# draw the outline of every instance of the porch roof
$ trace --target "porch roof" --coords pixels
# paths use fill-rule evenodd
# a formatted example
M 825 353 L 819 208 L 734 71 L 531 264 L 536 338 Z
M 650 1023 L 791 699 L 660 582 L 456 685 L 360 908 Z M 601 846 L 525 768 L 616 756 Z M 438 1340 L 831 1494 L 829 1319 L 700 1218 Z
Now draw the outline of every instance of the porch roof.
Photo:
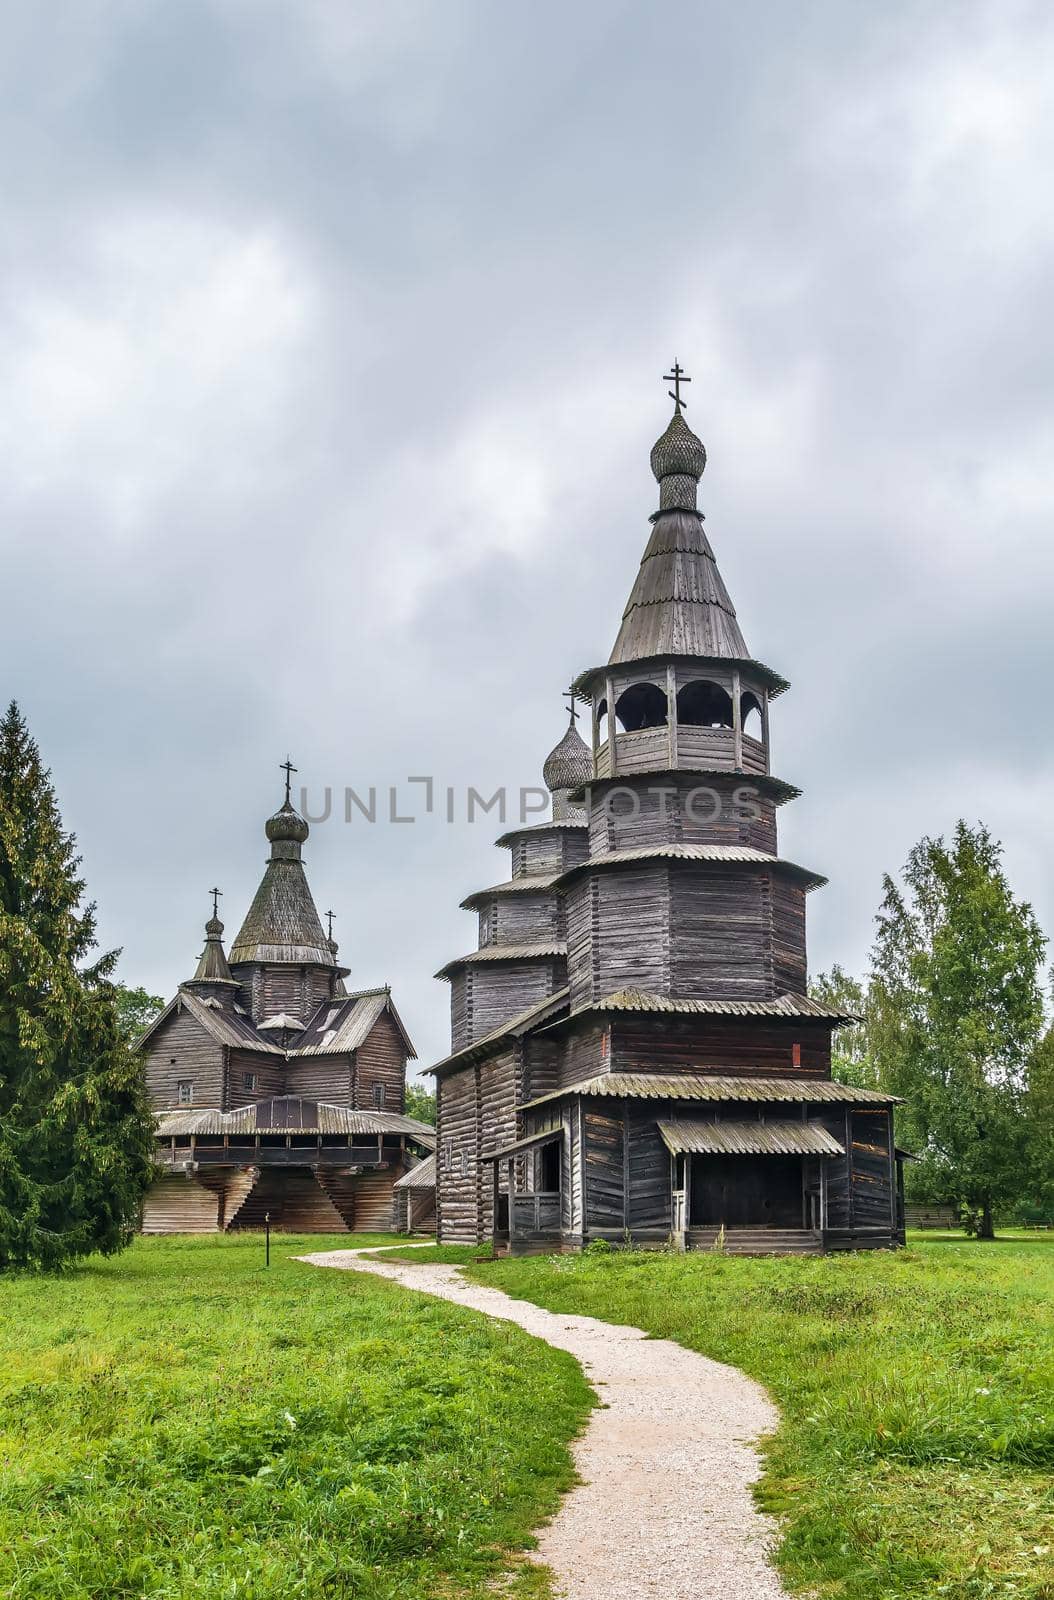
M 436 1182 L 436 1159 L 434 1153 L 418 1163 L 393 1184 L 393 1188 L 401 1190 L 416 1189 L 434 1189 Z
M 792 1103 L 801 1104 L 837 1103 L 860 1106 L 887 1106 L 903 1103 L 898 1096 L 824 1079 L 782 1078 L 724 1074 L 681 1074 L 673 1075 L 638 1072 L 601 1074 L 567 1085 L 528 1102 L 527 1109 L 575 1095 L 638 1099 L 695 1100 L 714 1102 Z
M 480 1158 L 482 1162 L 495 1162 L 562 1139 L 563 1129 L 559 1127 L 530 1135 L 494 1151 L 482 1154 Z
M 362 1110 L 289 1096 L 260 1101 L 225 1113 L 217 1108 L 188 1109 L 163 1111 L 155 1115 L 158 1137 L 198 1135 L 254 1135 L 266 1132 L 306 1132 L 342 1135 L 406 1135 L 425 1147 L 434 1147 L 436 1136 L 434 1128 L 402 1113 Z
M 820 1124 L 800 1121 L 758 1122 L 710 1122 L 699 1120 L 659 1121 L 657 1130 L 672 1154 L 791 1155 L 845 1155 L 844 1147 Z

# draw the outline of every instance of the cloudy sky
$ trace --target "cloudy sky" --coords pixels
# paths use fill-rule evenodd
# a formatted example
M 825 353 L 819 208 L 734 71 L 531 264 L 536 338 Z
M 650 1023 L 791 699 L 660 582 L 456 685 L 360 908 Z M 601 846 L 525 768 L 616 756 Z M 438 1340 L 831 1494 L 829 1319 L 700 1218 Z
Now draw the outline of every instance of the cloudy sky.
M 692 374 L 690 419 L 710 451 L 700 505 L 752 651 L 793 681 L 773 712 L 774 769 L 806 792 L 781 814 L 784 852 L 831 877 L 811 902 L 812 967 L 864 964 L 881 880 L 920 835 L 981 817 L 1004 842 L 1011 877 L 1054 934 L 1051 610 L 1054 587 L 1054 14 L 1048 4 L 697 3 L 347 4 L 332 0 L 87 0 L 58 10 L 8 0 L 0 81 L 0 693 L 20 699 L 81 845 L 106 944 L 123 946 L 122 975 L 166 995 L 192 970 L 214 881 L 233 935 L 258 879 L 287 749 L 309 791 L 397 787 L 414 824 L 319 823 L 305 852 L 318 906 L 337 910 L 340 945 L 356 986 L 389 979 L 425 1063 L 447 1047 L 447 991 L 430 973 L 476 939 L 461 897 L 506 875 L 494 817 L 465 822 L 465 788 L 531 785 L 563 726 L 561 688 L 608 654 L 656 504 L 647 451 L 669 416 L 661 375 L 676 355 Z M 410 773 L 455 787 L 457 822 L 426 816 Z

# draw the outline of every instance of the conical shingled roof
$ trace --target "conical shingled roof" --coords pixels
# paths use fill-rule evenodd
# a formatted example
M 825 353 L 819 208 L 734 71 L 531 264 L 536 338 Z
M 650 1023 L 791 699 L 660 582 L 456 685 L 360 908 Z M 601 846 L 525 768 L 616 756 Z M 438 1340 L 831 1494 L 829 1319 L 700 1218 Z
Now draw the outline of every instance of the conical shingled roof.
M 689 429 L 679 409 L 651 453 L 651 466 L 660 486 L 660 508 L 608 663 L 614 665 L 654 656 L 677 655 L 749 659 L 749 652 L 696 507 L 697 484 L 707 461 L 704 446 Z
M 232 946 L 229 962 L 233 965 L 246 962 L 293 963 L 333 967 L 337 964 L 324 933 L 306 878 L 301 858 L 302 843 L 309 834 L 308 825 L 288 800 L 266 824 L 267 837 L 271 842 L 271 857 L 246 918 Z
M 206 943 L 192 981 L 196 983 L 233 982 L 232 977 L 222 943 L 224 924 L 214 915 L 206 924 Z

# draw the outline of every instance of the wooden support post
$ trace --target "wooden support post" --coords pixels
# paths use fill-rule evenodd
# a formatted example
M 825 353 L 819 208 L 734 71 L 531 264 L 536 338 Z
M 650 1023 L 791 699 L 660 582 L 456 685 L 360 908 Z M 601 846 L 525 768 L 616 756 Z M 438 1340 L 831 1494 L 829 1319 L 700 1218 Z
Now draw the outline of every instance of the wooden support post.
M 497 1253 L 499 1233 L 499 1227 L 498 1223 L 499 1213 L 500 1178 L 500 1162 L 496 1159 L 492 1164 L 492 1248 L 495 1254 Z
M 768 691 L 764 690 L 761 697 L 762 736 L 764 755 L 764 768 L 766 773 L 770 772 L 769 744 L 769 698 Z
M 820 1158 L 820 1222 L 821 1232 L 825 1234 L 827 1227 L 827 1199 L 828 1177 L 828 1157 L 823 1154 Z
M 605 693 L 608 710 L 608 746 L 609 752 L 608 777 L 614 777 L 618 771 L 617 758 L 617 742 L 615 710 L 613 696 L 613 681 L 610 676 L 605 679 Z
M 732 676 L 732 699 L 734 743 L 734 766 L 737 771 L 743 771 L 742 708 L 741 679 L 737 669 Z
M 668 747 L 668 765 L 672 770 L 678 766 L 678 730 L 676 700 L 676 678 L 674 665 L 670 662 L 667 666 L 667 717 Z

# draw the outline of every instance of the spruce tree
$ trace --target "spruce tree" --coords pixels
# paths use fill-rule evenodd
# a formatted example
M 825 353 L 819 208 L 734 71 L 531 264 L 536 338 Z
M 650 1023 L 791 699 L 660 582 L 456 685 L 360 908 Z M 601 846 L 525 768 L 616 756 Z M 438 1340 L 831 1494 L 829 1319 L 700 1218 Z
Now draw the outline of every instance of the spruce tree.
M 94 904 L 80 908 L 84 890 L 73 836 L 64 832 L 51 780 L 15 703 L 0 723 L 0 1266 L 26 1265 L 52 1268 L 92 1252 L 114 1253 L 128 1243 L 138 1221 L 142 1197 L 153 1171 L 153 1129 L 141 1068 L 121 1030 L 112 980 L 116 952 L 89 960 L 96 943 Z
M 951 840 L 924 838 L 910 853 L 900 886 L 887 876 L 874 949 L 867 1005 L 867 1048 L 880 1083 L 907 1099 L 897 1116 L 898 1138 L 921 1156 L 906 1176 L 918 1198 L 958 1203 L 982 1237 L 993 1237 L 995 1209 L 1016 1202 L 1027 1183 L 1029 1136 L 1027 1112 L 1027 1071 L 1043 1029 L 1043 996 L 1038 973 L 1046 942 L 1030 906 L 1015 899 L 1001 864 L 1001 848 L 982 825 L 973 830 L 960 821 Z

